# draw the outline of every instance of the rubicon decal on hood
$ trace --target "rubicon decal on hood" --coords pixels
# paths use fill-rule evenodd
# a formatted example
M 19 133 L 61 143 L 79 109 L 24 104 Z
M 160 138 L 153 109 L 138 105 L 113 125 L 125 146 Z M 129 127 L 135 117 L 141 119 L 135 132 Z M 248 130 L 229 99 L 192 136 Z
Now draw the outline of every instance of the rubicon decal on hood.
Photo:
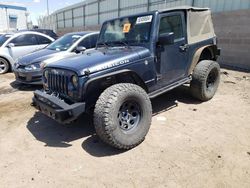
M 125 64 L 129 63 L 131 61 L 128 59 L 124 60 L 123 60 L 116 62 L 107 62 L 107 63 L 92 67 L 88 69 L 90 73 L 96 72 L 99 71 L 110 68 Z

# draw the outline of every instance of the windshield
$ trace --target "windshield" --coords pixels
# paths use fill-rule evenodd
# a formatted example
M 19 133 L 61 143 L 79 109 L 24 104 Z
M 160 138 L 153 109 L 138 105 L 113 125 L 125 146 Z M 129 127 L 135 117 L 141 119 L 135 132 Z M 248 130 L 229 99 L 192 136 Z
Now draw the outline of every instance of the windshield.
M 3 35 L 1 35 L 0 38 L 0 46 L 2 46 L 11 36 L 12 35 L 5 34 Z
M 153 15 L 149 15 L 145 16 L 136 16 L 119 19 L 114 20 L 107 22 L 103 25 L 98 44 L 102 44 L 106 45 L 111 44 L 123 44 L 121 43 L 132 44 L 145 43 L 149 42 L 150 38 L 150 35 L 151 27 L 153 19 Z
M 68 34 L 64 36 L 55 41 L 46 47 L 48 48 L 46 49 L 61 51 L 65 51 L 69 49 L 72 45 L 82 37 L 82 35 L 76 34 Z

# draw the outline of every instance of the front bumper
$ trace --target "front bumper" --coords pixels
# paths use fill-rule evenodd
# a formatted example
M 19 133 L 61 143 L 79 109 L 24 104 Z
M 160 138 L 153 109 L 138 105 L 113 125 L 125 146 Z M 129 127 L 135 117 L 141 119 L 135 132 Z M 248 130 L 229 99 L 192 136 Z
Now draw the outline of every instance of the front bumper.
M 38 90 L 37 89 L 34 93 L 33 101 L 33 105 L 39 110 L 43 113 L 57 121 L 64 124 L 69 123 L 70 123 L 78 118 L 81 114 L 85 112 L 85 103 L 75 103 L 71 105 L 68 104 L 62 100 L 57 97 L 50 95 L 45 92 Z
M 20 83 L 36 85 L 42 85 L 42 71 L 36 71 L 32 72 L 28 71 L 23 71 L 18 69 L 14 69 L 13 71 L 15 75 L 16 79 L 16 81 L 20 82 Z

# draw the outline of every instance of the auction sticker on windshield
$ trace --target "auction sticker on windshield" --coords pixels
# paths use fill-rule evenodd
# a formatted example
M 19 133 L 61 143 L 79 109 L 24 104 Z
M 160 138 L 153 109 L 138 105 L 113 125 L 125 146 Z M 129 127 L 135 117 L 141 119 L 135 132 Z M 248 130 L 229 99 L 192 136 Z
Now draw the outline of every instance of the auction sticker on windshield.
M 136 23 L 137 24 L 148 23 L 152 21 L 152 17 L 154 16 L 150 15 L 148 16 L 138 17 Z
M 124 23 L 123 29 L 123 33 L 129 33 L 131 26 L 131 24 L 130 23 L 126 23 L 125 25 Z

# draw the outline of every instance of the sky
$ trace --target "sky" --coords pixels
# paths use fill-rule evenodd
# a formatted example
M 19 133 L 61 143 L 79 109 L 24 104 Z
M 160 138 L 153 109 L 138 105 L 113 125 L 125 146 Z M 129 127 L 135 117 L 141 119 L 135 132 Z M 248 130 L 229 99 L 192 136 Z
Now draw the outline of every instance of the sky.
M 5 2 L 18 3 L 23 4 L 26 8 L 27 6 L 27 11 L 30 13 L 29 17 L 29 21 L 31 20 L 35 26 L 37 23 L 37 18 L 41 15 L 46 15 L 47 13 L 47 0 L 6 0 L 2 1 L 0 0 L 0 4 L 2 2 L 7 3 Z M 51 13 L 57 10 L 73 4 L 83 1 L 84 0 L 48 0 L 49 4 L 49 12 Z

